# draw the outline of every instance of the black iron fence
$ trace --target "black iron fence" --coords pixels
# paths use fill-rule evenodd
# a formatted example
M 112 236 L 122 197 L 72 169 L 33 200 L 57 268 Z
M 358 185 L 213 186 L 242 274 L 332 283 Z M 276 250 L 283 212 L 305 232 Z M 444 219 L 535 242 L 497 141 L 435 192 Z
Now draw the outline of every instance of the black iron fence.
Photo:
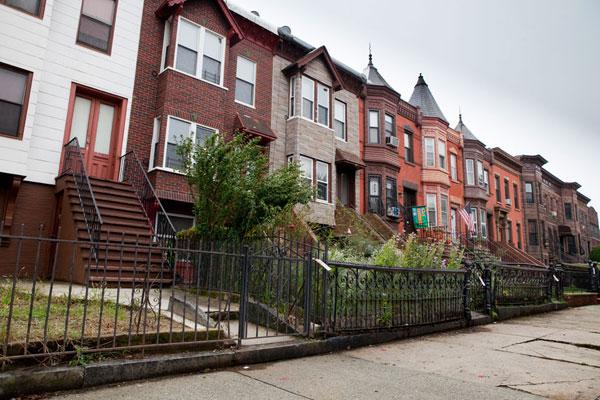
M 600 270 L 596 262 L 589 262 L 587 266 L 583 265 L 572 265 L 566 264 L 558 266 L 561 268 L 563 276 L 563 285 L 565 290 L 570 291 L 579 291 L 596 292 L 600 293 Z

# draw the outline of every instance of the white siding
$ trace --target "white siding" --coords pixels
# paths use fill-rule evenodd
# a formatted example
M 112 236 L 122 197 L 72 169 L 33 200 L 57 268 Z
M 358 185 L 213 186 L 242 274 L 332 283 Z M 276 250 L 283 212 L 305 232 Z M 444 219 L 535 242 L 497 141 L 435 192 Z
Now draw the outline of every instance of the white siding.
M 71 83 L 76 83 L 110 93 L 128 99 L 128 106 L 125 133 L 128 127 L 135 72 L 143 2 L 138 0 L 118 0 L 111 55 L 106 54 L 75 44 L 82 0 L 46 0 L 43 20 L 18 11 L 0 4 L 0 62 L 18 67 L 33 72 L 33 81 L 28 106 L 24 132 L 22 141 L 0 136 L 0 172 L 25 175 L 27 181 L 52 184 L 57 174 L 63 142 Z

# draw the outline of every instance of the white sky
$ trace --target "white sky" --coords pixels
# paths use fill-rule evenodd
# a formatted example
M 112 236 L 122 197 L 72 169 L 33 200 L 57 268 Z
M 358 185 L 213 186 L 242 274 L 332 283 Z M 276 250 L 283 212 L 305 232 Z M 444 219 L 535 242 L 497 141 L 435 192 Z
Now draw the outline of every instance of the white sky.
M 248 10 L 258 10 L 264 19 L 277 26 L 288 25 L 296 36 L 315 46 L 326 45 L 332 56 L 360 72 L 368 63 L 368 45 L 372 42 L 374 63 L 386 80 L 408 101 L 418 76 L 422 72 L 429 87 L 453 128 L 457 123 L 459 106 L 462 110 L 464 123 L 489 147 L 498 146 L 512 154 L 540 154 L 550 161 L 545 167 L 564 181 L 578 181 L 583 187 L 579 190 L 592 199 L 591 205 L 600 208 L 600 73 L 600 0 L 403 0 L 399 1 L 315 0 L 233 0 Z

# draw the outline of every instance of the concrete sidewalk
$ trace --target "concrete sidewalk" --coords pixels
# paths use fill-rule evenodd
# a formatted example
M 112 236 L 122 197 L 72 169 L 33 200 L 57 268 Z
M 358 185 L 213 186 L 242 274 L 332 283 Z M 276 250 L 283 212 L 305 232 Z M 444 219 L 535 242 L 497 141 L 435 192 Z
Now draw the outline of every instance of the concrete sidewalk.
M 530 399 L 546 397 L 557 399 L 598 399 L 600 395 L 600 306 L 589 306 L 446 333 L 400 341 L 327 355 L 206 373 L 140 382 L 76 393 L 64 394 L 52 398 L 65 400 L 84 399 L 302 399 Z

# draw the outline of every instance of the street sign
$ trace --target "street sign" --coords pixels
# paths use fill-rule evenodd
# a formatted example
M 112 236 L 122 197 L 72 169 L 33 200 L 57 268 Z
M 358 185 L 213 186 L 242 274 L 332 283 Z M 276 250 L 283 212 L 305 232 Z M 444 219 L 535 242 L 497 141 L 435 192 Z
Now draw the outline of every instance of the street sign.
M 426 206 L 419 206 L 415 207 L 412 207 L 412 213 L 414 226 L 416 229 L 429 228 L 427 210 Z

